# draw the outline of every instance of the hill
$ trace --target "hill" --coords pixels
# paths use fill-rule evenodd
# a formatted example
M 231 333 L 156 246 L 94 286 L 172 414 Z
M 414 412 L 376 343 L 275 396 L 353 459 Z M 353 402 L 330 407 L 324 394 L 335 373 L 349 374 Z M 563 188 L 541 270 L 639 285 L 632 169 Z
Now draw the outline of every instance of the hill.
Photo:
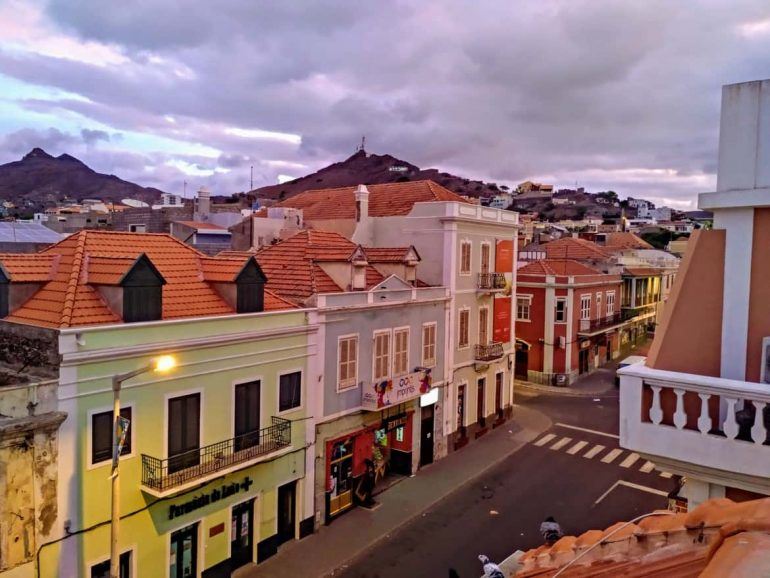
M 12 202 L 20 207 L 39 208 L 56 203 L 66 198 L 78 201 L 87 198 L 94 198 L 117 202 L 125 198 L 133 198 L 151 202 L 156 200 L 163 191 L 153 188 L 147 188 L 121 179 L 116 176 L 98 173 L 77 159 L 67 154 L 54 157 L 39 148 L 35 148 L 18 161 L 0 165 L 0 199 Z
M 376 155 L 360 150 L 345 160 L 328 166 L 316 172 L 297 179 L 280 184 L 262 187 L 247 193 L 249 199 L 263 198 L 281 200 L 305 191 L 314 189 L 353 186 L 360 184 L 377 184 L 408 181 L 431 180 L 458 194 L 475 197 L 492 195 L 500 191 L 496 184 L 467 179 L 434 169 L 422 169 L 412 164 L 389 155 Z

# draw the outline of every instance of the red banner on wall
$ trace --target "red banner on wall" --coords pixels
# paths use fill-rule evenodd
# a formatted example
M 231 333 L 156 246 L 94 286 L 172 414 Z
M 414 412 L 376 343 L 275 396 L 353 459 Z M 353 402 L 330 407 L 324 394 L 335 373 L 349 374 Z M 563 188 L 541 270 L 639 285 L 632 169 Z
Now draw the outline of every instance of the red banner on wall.
M 494 298 L 493 325 L 493 341 L 505 343 L 510 341 L 511 335 L 510 331 L 511 327 L 511 306 L 512 300 L 510 297 Z
M 495 271 L 501 273 L 513 273 L 513 244 L 512 240 L 500 240 L 496 242 L 495 261 Z

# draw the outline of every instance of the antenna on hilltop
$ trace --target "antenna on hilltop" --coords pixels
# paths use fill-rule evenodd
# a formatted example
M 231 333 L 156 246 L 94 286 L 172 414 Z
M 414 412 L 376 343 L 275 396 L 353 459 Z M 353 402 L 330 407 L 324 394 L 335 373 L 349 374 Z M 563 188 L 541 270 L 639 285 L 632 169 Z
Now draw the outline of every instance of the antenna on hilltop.
M 365 149 L 365 135 L 362 137 L 360 146 L 357 148 L 357 152 L 366 150 Z

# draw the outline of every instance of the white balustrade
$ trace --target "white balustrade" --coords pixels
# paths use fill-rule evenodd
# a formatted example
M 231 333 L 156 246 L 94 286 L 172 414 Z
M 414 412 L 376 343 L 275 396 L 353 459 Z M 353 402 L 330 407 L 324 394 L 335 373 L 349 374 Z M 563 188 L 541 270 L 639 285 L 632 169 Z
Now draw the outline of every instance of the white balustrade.
M 701 400 L 701 412 L 697 422 L 699 431 L 703 434 L 708 434 L 712 428 L 712 422 L 709 410 L 708 402 L 711 396 L 710 394 L 698 393 Z
M 723 397 L 723 399 L 727 405 L 727 410 L 725 420 L 723 424 L 723 431 L 726 437 L 731 440 L 735 439 L 739 432 L 739 426 L 736 417 L 736 405 L 739 399 L 731 397 Z
M 677 429 L 683 429 L 687 422 L 687 415 L 684 409 L 684 390 L 677 388 L 673 390 L 676 396 L 676 409 L 674 413 L 673 420 L 674 424 Z
M 764 423 L 764 409 L 767 403 L 754 400 L 753 403 L 755 407 L 755 412 L 754 423 L 751 432 L 751 437 L 755 444 L 764 444 L 767 437 L 767 432 Z
M 653 424 L 658 425 L 662 422 L 663 414 L 660 401 L 660 392 L 662 388 L 659 386 L 652 385 L 651 388 L 653 392 L 653 396 L 652 403 L 649 414 L 651 420 Z

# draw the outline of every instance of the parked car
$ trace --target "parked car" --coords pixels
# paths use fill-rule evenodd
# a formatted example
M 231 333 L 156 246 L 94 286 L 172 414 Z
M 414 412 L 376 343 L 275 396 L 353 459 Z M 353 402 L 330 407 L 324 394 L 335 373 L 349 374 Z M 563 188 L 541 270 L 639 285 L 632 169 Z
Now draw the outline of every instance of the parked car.
M 642 363 L 646 361 L 646 356 L 633 355 L 626 358 L 620 362 L 617 368 L 619 370 L 627 366 L 639 363 Z M 615 383 L 616 387 L 619 387 L 620 379 L 616 373 L 615 379 Z

